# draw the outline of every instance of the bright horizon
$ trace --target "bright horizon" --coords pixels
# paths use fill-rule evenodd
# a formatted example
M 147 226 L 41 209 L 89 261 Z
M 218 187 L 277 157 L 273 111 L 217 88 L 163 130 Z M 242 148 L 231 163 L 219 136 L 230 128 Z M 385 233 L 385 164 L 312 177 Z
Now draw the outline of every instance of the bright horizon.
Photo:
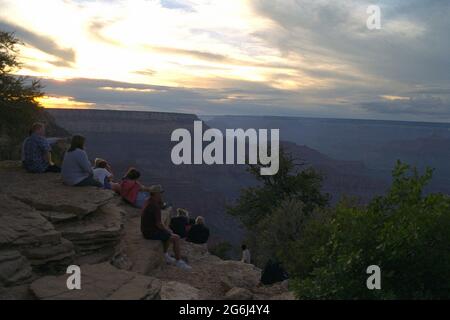
M 26 44 L 19 48 L 23 67 L 19 74 L 42 78 L 46 95 L 40 102 L 46 107 L 110 109 L 191 113 L 203 116 L 220 115 L 255 115 L 439 122 L 450 122 L 450 43 L 447 33 L 450 28 L 450 4 L 445 1 L 413 1 L 300 0 L 209 1 L 191 0 L 130 1 L 56 0 L 35 1 L 15 0 L 0 0 L 0 30 L 13 32 Z M 381 30 L 369 30 L 366 26 L 367 8 L 372 3 L 381 7 Z

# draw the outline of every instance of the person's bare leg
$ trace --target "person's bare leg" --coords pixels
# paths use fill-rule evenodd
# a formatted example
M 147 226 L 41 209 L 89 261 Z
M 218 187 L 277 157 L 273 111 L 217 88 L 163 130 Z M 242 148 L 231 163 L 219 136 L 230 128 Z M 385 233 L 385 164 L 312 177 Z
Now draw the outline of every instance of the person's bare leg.
M 173 248 L 176 260 L 180 260 L 181 259 L 180 244 L 180 239 L 178 235 L 172 235 L 171 239 L 173 243 Z
M 168 241 L 163 242 L 163 247 L 164 253 L 167 253 L 171 242 L 172 240 L 173 239 L 169 239 Z
M 120 194 L 121 188 L 120 189 L 120 185 L 121 184 L 112 182 L 110 183 L 111 185 L 111 189 L 115 192 L 119 194 Z

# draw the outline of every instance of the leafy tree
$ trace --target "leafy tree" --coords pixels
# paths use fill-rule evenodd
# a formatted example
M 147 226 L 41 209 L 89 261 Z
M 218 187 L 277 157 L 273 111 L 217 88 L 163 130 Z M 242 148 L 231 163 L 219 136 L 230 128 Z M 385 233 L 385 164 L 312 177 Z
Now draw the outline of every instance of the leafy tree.
M 218 243 L 209 249 L 210 253 L 219 257 L 224 260 L 230 260 L 231 258 L 231 253 L 233 249 L 233 247 L 229 242 L 225 241 Z
M 227 208 L 230 214 L 240 219 L 247 230 L 248 245 L 252 252 L 252 260 L 262 267 L 269 258 L 278 260 L 288 256 L 287 247 L 292 241 L 297 240 L 301 233 L 303 221 L 317 208 L 326 206 L 328 202 L 328 195 L 322 194 L 321 189 L 322 177 L 311 168 L 301 169 L 301 165 L 289 154 L 280 148 L 279 159 L 279 170 L 277 174 L 272 176 L 260 176 L 260 165 L 251 165 L 248 170 L 261 183 L 257 186 L 243 189 L 240 196 L 235 205 Z
M 290 276 L 299 277 L 305 276 L 309 274 L 313 268 L 313 258 L 317 245 L 326 242 L 328 238 L 327 234 L 322 226 L 330 217 L 331 208 L 325 207 L 321 207 L 317 206 L 313 212 L 306 212 L 304 204 L 300 201 L 295 199 L 286 200 L 277 208 L 273 209 L 271 215 L 262 220 L 258 225 L 255 235 L 254 242 L 258 244 L 256 248 L 260 250 L 257 255 L 262 261 L 266 261 L 270 258 L 280 261 L 287 270 Z
M 36 104 L 35 99 L 43 95 L 41 84 L 39 80 L 31 80 L 26 77 L 13 75 L 13 73 L 19 70 L 21 66 L 17 58 L 18 52 L 17 45 L 22 43 L 11 33 L 0 31 L 0 102 L 2 105 L 6 104 L 11 105 L 21 103 L 32 104 Z
M 440 194 L 424 194 L 424 188 L 432 176 L 432 170 L 428 169 L 421 176 L 416 169 L 398 161 L 393 173 L 393 183 L 388 193 L 371 201 L 369 205 L 363 207 L 343 202 L 337 205 L 322 223 L 311 227 L 311 232 L 317 236 L 321 234 L 324 238 L 317 240 L 303 238 L 292 246 L 300 249 L 307 246 L 314 252 L 311 258 L 313 262 L 307 274 L 295 270 L 308 271 L 297 267 L 294 263 L 290 265 L 290 271 L 294 271 L 294 289 L 299 298 L 316 299 L 426 299 L 433 298 L 438 299 L 450 297 L 450 197 Z M 381 268 L 382 290 L 368 290 L 366 286 L 367 275 L 366 270 L 369 265 L 377 265 Z M 300 250 L 292 249 L 291 261 L 301 261 L 303 257 Z
M 322 179 L 321 175 L 311 168 L 300 170 L 301 165 L 289 154 L 280 147 L 279 158 L 279 170 L 277 174 L 273 175 L 260 175 L 261 164 L 248 166 L 248 171 L 261 183 L 257 186 L 243 189 L 240 196 L 235 205 L 227 208 L 228 213 L 239 218 L 244 225 L 250 230 L 256 227 L 257 223 L 270 214 L 273 209 L 279 207 L 284 200 L 293 199 L 299 200 L 303 203 L 305 211 L 309 213 L 317 206 L 325 206 L 328 202 L 328 195 L 321 194 L 321 185 Z
M 66 135 L 67 131 L 59 127 L 55 124 L 53 119 L 38 103 L 36 99 L 43 95 L 42 86 L 39 80 L 13 74 L 20 69 L 21 65 L 18 59 L 18 51 L 17 46 L 22 43 L 11 33 L 0 31 L 0 160 L 7 159 L 18 159 L 20 155 L 20 147 L 21 143 L 28 133 L 30 127 L 33 122 L 40 121 L 47 124 L 47 131 L 49 134 L 62 135 Z

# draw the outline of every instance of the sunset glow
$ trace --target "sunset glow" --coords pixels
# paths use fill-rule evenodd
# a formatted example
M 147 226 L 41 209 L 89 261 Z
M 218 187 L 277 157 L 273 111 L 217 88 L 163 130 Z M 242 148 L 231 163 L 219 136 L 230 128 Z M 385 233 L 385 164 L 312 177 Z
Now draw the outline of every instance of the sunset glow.
M 254 113 L 351 117 L 357 111 L 358 117 L 381 118 L 392 116 L 390 107 L 384 104 L 393 102 L 406 104 L 397 116 L 402 119 L 413 119 L 419 116 L 407 111 L 416 109 L 408 104 L 419 99 L 439 100 L 444 107 L 450 105 L 448 93 L 450 86 L 448 74 L 450 44 L 447 37 L 439 37 L 439 33 L 448 31 L 448 6 L 437 2 L 425 8 L 417 2 L 408 8 L 408 0 L 380 1 L 383 17 L 381 30 L 367 30 L 366 25 L 368 1 L 258 0 L 108 0 L 87 1 L 79 0 L 1 0 L 0 28 L 14 32 L 25 44 L 19 48 L 23 65 L 19 73 L 43 79 L 49 99 L 41 101 L 47 106 L 98 107 L 102 105 L 135 106 L 180 112 L 188 106 L 205 114 L 232 113 L 245 114 Z M 85 83 L 98 80 L 98 85 L 93 88 Z M 227 110 L 220 110 L 225 102 Z M 114 101 L 120 92 L 120 101 Z M 69 87 L 77 82 L 78 88 Z M 430 121 L 437 117 L 429 114 Z
M 82 109 L 86 109 L 93 106 L 94 105 L 93 103 L 89 103 L 76 101 L 71 97 L 63 97 L 59 96 L 59 97 L 44 96 L 42 97 L 37 99 L 37 100 L 43 107 L 48 108 L 69 108 Z

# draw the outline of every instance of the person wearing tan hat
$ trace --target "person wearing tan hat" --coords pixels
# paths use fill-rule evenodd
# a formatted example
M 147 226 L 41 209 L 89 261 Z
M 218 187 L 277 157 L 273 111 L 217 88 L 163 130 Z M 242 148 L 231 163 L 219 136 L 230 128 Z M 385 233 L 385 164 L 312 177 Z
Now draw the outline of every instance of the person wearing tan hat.
M 163 201 L 162 194 L 164 191 L 161 185 L 154 185 L 149 187 L 150 197 L 142 212 L 141 219 L 141 231 L 144 237 L 145 238 L 151 240 L 159 240 L 163 242 L 164 246 L 164 254 L 167 263 L 175 263 L 176 266 L 189 271 L 191 268 L 186 262 L 181 259 L 180 246 L 180 237 L 164 226 L 161 219 L 161 210 L 163 206 Z M 172 242 L 175 256 L 175 259 L 168 254 L 168 249 Z

